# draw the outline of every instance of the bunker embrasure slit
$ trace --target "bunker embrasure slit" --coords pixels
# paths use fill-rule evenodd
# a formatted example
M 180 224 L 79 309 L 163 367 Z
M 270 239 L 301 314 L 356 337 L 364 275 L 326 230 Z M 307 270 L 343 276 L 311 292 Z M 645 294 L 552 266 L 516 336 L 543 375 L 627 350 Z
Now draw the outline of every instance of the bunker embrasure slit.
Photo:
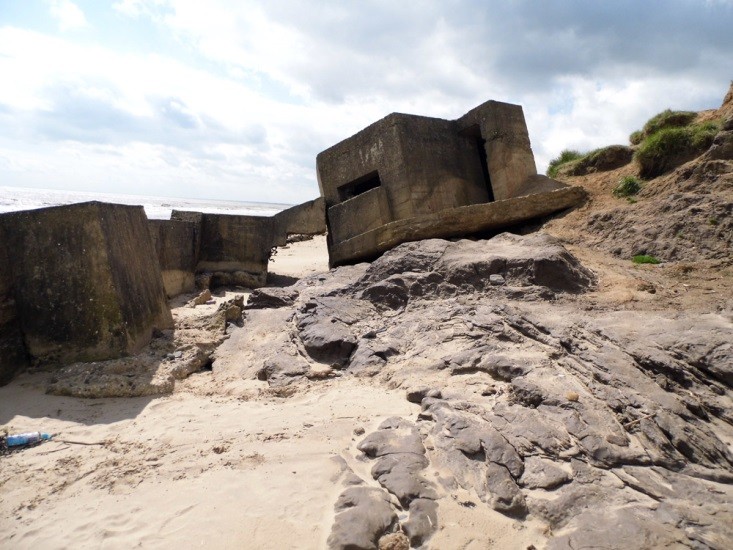
M 367 192 L 373 189 L 380 187 L 382 184 L 377 171 L 372 172 L 343 185 L 338 187 L 338 192 L 339 198 L 342 202 Z

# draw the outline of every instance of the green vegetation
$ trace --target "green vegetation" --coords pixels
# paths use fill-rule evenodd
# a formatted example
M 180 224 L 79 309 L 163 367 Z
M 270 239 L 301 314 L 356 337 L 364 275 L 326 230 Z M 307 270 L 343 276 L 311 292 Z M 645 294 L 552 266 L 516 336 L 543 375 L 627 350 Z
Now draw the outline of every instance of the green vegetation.
M 642 130 L 638 130 L 631 133 L 629 137 L 629 140 L 632 145 L 637 145 L 642 142 L 644 138 L 644 134 Z
M 645 178 L 653 178 L 700 154 L 711 145 L 712 141 L 720 126 L 719 121 L 699 123 L 694 123 L 698 113 L 690 111 L 673 111 L 668 109 L 659 113 L 647 121 L 642 129 L 632 133 L 629 138 L 631 144 L 639 146 L 635 154 L 635 158 L 640 166 L 640 175 Z
M 566 149 L 561 152 L 559 156 L 552 160 L 549 164 L 546 174 L 548 177 L 555 178 L 557 175 L 560 166 L 572 161 L 582 158 L 583 154 L 575 150 Z
M 636 152 L 635 157 L 640 166 L 640 175 L 645 178 L 653 178 L 705 151 L 711 144 L 719 129 L 719 122 L 715 121 L 708 122 L 680 127 L 668 127 L 657 131 L 644 139 Z
M 718 219 L 714 217 L 710 217 L 708 221 L 709 225 L 713 226 L 717 226 L 719 223 Z
M 641 189 L 641 182 L 635 177 L 631 176 L 627 176 L 622 178 L 617 186 L 613 190 L 613 195 L 618 198 L 625 197 L 630 199 L 630 198 L 638 193 Z
M 561 167 L 567 165 L 567 169 L 563 169 L 563 175 L 580 176 L 595 172 L 611 170 L 627 164 L 632 160 L 633 151 L 630 147 L 622 145 L 612 145 L 592 150 L 586 153 L 581 153 L 575 150 L 565 150 L 556 158 L 551 161 L 547 171 L 547 175 L 554 178 L 558 175 Z
M 660 264 L 661 262 L 659 259 L 651 255 L 636 255 L 632 257 L 632 262 L 636 264 Z
M 696 117 L 697 113 L 690 111 L 673 111 L 669 109 L 659 113 L 647 121 L 642 130 L 643 137 L 648 137 L 663 129 L 682 127 L 690 125 Z

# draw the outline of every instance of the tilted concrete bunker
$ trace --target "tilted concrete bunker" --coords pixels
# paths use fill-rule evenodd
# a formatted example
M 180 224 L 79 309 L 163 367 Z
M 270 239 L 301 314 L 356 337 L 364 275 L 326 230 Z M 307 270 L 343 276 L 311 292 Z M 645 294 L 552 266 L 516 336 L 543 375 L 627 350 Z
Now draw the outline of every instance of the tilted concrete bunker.
M 318 182 L 325 204 L 329 235 L 328 240 L 331 266 L 372 258 L 402 242 L 427 238 L 467 235 L 510 225 L 570 207 L 582 199 L 584 192 L 538 174 L 521 106 L 493 101 L 488 101 L 454 121 L 405 114 L 393 113 L 349 138 L 320 153 L 317 158 Z
M 173 322 L 148 227 L 148 221 L 142 207 L 90 202 L 0 215 L 0 234 L 9 262 L 3 273 L 6 311 L 2 316 L 8 320 L 3 330 L 8 338 L 15 338 L 14 353 L 22 355 L 24 348 L 33 361 L 53 364 L 110 359 L 137 352 L 150 341 L 154 330 L 172 328 Z M 17 357 L 6 371 L 14 370 L 23 357 Z M 18 327 L 24 347 L 18 340 Z

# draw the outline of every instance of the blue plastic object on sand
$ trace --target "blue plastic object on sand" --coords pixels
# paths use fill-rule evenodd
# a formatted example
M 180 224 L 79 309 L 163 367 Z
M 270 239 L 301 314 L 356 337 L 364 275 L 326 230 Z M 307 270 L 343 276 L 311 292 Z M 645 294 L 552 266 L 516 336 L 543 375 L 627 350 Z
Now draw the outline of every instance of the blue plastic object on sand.
M 52 434 L 38 432 L 29 432 L 20 434 L 8 435 L 6 439 L 6 443 L 8 447 L 28 445 L 34 444 L 45 440 L 49 440 L 52 438 Z

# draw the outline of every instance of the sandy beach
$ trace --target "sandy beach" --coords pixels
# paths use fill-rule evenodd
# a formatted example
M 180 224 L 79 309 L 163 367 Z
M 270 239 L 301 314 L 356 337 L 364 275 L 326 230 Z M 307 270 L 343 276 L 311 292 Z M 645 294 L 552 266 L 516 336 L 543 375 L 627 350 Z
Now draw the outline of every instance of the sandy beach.
M 355 448 L 355 442 L 390 416 L 415 416 L 420 407 L 407 401 L 403 390 L 388 390 L 353 377 L 326 381 L 285 396 L 269 388 L 266 381 L 242 379 L 239 373 L 248 354 L 237 346 L 240 335 L 236 333 L 217 350 L 216 369 L 195 374 L 177 384 L 172 395 L 136 398 L 84 399 L 45 395 L 49 373 L 24 374 L 0 390 L 0 423 L 12 431 L 42 431 L 57 434 L 54 440 L 0 458 L 0 546 L 19 549 L 92 548 L 324 548 L 330 531 L 345 465 L 369 481 L 369 465 Z M 441 504 L 441 522 L 446 528 L 460 524 L 461 528 L 436 532 L 431 547 L 480 548 L 469 541 L 480 539 L 490 524 L 494 543 L 530 544 L 543 538 L 539 531 L 484 507 L 468 508 L 449 500 Z M 327 253 L 324 236 L 280 248 L 269 268 L 277 281 L 327 271 Z M 175 317 L 202 315 L 214 310 L 217 304 L 188 308 L 182 298 L 173 302 Z M 214 298 L 218 303 L 236 293 L 228 292 Z

